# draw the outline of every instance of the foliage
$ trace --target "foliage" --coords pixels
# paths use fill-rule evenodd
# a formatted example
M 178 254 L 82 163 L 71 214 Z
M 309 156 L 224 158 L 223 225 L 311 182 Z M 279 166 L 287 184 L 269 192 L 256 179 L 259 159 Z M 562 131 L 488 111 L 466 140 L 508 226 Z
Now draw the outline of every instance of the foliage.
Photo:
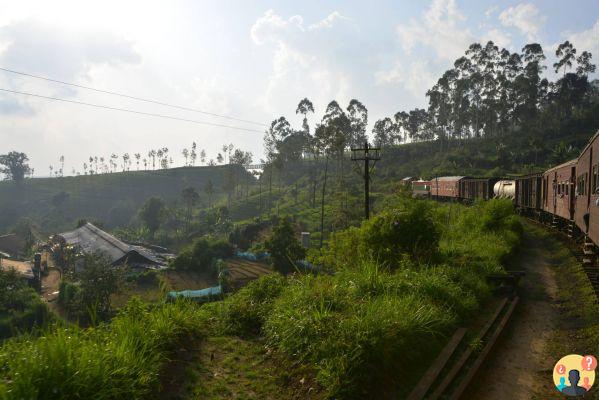
M 0 339 L 5 339 L 17 333 L 27 332 L 37 327 L 43 327 L 50 319 L 49 313 L 46 306 L 41 300 L 35 290 L 29 287 L 25 279 L 12 269 L 10 270 L 0 270 Z
M 0 360 L 2 380 L 0 384 L 0 396 L 5 399 L 140 399 L 156 397 L 159 386 L 159 373 L 164 366 L 169 354 L 192 335 L 196 338 L 202 338 L 198 308 L 187 303 L 164 304 L 151 308 L 134 299 L 108 324 L 92 329 L 83 330 L 76 327 L 57 326 L 46 331 L 41 337 L 23 336 L 5 343 L 0 350 Z
M 233 335 L 237 335 L 243 337 L 257 335 L 261 333 L 261 329 L 266 319 L 270 314 L 272 310 L 274 301 L 285 289 L 287 285 L 287 281 L 281 274 L 271 274 L 252 282 L 222 302 L 208 305 L 217 321 L 213 334 L 220 335 L 224 334 Z
M 329 248 L 319 253 L 312 252 L 312 259 L 315 263 L 334 269 L 353 267 L 369 260 L 394 269 L 404 265 L 410 264 L 410 260 L 424 262 L 432 260 L 437 254 L 441 232 L 439 228 L 440 222 L 434 212 L 434 204 L 426 201 L 413 201 L 404 199 L 394 202 L 395 206 L 382 211 L 358 227 L 354 227 L 332 234 L 329 240 Z
M 227 258 L 233 256 L 233 248 L 227 241 L 220 239 L 216 239 L 209 237 L 202 237 L 197 239 L 190 245 L 184 248 L 180 253 L 171 263 L 172 268 L 180 270 L 192 270 L 198 272 L 207 272 L 214 273 L 213 264 L 218 258 Z
M 269 238 L 265 241 L 264 246 L 266 250 L 270 253 L 271 262 L 276 270 L 283 274 L 288 274 L 295 271 L 294 262 L 301 260 L 305 257 L 305 251 L 298 239 L 291 223 L 287 218 L 282 218 L 278 225 L 274 227 L 272 233 Z
M 32 171 L 27 163 L 28 162 L 28 158 L 26 154 L 13 151 L 6 154 L 0 156 L 0 172 L 6 175 L 7 179 L 19 183 L 23 181 L 26 175 L 27 175 Z
M 164 218 L 165 209 L 165 205 L 164 201 L 156 197 L 152 197 L 147 200 L 139 211 L 139 215 L 141 219 L 146 225 L 152 237 L 154 237 L 155 232 L 157 231 L 161 224 Z
M 97 318 L 104 319 L 110 316 L 111 310 L 111 295 L 117 292 L 120 288 L 122 281 L 122 274 L 120 269 L 113 267 L 108 259 L 96 254 L 85 254 L 80 272 L 75 275 L 77 282 L 62 281 L 59 287 L 59 302 L 71 316 L 85 320 L 90 320 L 94 323 Z
M 233 231 L 229 235 L 229 242 L 238 247 L 240 250 L 245 251 L 250 248 L 253 243 L 258 240 L 260 233 L 264 231 L 270 224 L 266 221 L 257 221 L 241 225 L 237 225 Z

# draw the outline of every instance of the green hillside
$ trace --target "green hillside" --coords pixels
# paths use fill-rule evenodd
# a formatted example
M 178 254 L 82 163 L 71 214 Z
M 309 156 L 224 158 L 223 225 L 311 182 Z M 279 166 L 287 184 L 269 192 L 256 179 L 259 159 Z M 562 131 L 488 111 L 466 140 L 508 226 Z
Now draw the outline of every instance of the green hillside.
M 253 179 L 241 166 L 227 165 L 228 166 L 185 167 L 162 170 L 129 172 L 68 177 L 27 179 L 18 185 L 9 181 L 0 182 L 0 232 L 7 230 L 23 217 L 31 218 L 44 231 L 50 233 L 73 227 L 74 223 L 81 218 L 101 221 L 106 228 L 113 228 L 128 225 L 136 214 L 140 206 L 151 196 L 159 197 L 170 203 L 180 201 L 182 189 L 191 186 L 200 194 L 199 205 L 207 206 L 209 201 L 205 188 L 207 182 L 211 179 L 214 189 L 212 201 L 225 197 L 224 185 L 228 174 L 232 174 L 240 185 L 251 184 Z

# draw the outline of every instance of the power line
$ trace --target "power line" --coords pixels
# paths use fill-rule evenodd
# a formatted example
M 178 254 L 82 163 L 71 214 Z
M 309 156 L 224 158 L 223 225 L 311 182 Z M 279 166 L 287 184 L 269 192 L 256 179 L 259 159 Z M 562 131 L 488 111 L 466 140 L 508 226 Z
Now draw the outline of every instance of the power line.
M 127 109 L 90 103 L 42 95 L 0 88 L 0 91 L 29 96 L 50 100 L 76 104 L 99 108 L 142 115 L 186 122 L 211 126 L 227 128 L 256 133 L 263 133 L 265 132 L 255 129 L 247 128 L 208 122 L 176 117 L 160 114 L 151 113 Z
M 192 108 L 176 105 L 154 100 L 142 98 L 135 96 L 125 94 L 91 87 L 73 83 L 40 76 L 18 71 L 0 67 L 0 70 L 11 73 L 52 82 L 71 86 L 94 91 L 101 93 L 108 94 L 130 99 L 159 105 L 208 115 L 212 116 L 260 126 L 267 126 L 267 124 L 220 114 L 214 113 Z

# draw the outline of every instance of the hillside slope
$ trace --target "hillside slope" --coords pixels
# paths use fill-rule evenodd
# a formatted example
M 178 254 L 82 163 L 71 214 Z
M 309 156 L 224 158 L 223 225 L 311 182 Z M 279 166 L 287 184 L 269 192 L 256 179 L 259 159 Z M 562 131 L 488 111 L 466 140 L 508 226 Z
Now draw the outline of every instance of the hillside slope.
M 233 171 L 242 183 L 253 179 L 241 166 L 186 167 L 152 171 L 142 171 L 55 178 L 41 178 L 27 179 L 19 185 L 6 181 L 0 183 L 0 232 L 5 231 L 23 217 L 30 218 L 46 232 L 54 232 L 71 227 L 80 217 L 100 221 L 108 228 L 127 225 L 145 200 L 152 196 L 161 197 L 169 203 L 180 199 L 182 189 L 189 186 L 194 187 L 200 196 L 200 204 L 208 204 L 208 196 L 204 190 L 207 182 L 211 179 L 214 189 L 213 200 L 221 198 L 224 194 L 223 186 L 228 171 Z

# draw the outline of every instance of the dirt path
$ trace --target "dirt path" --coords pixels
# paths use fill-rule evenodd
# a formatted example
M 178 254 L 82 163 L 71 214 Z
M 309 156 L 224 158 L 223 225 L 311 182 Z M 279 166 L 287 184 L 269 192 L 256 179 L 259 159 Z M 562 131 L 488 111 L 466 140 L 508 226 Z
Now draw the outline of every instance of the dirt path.
M 551 266 L 553 262 L 548 250 L 549 243 L 527 231 L 525 235 L 521 253 L 513 268 L 526 271 L 526 275 L 520 283 L 520 295 L 521 301 L 508 329 L 496 344 L 496 348 L 472 385 L 471 393 L 465 396 L 466 399 L 505 400 L 529 400 L 535 398 L 534 393 L 538 393 L 541 385 L 551 384 L 551 372 L 554 361 L 546 358 L 546 348 L 559 321 L 559 310 L 556 280 Z M 539 376 L 547 375 L 547 381 L 540 382 Z

